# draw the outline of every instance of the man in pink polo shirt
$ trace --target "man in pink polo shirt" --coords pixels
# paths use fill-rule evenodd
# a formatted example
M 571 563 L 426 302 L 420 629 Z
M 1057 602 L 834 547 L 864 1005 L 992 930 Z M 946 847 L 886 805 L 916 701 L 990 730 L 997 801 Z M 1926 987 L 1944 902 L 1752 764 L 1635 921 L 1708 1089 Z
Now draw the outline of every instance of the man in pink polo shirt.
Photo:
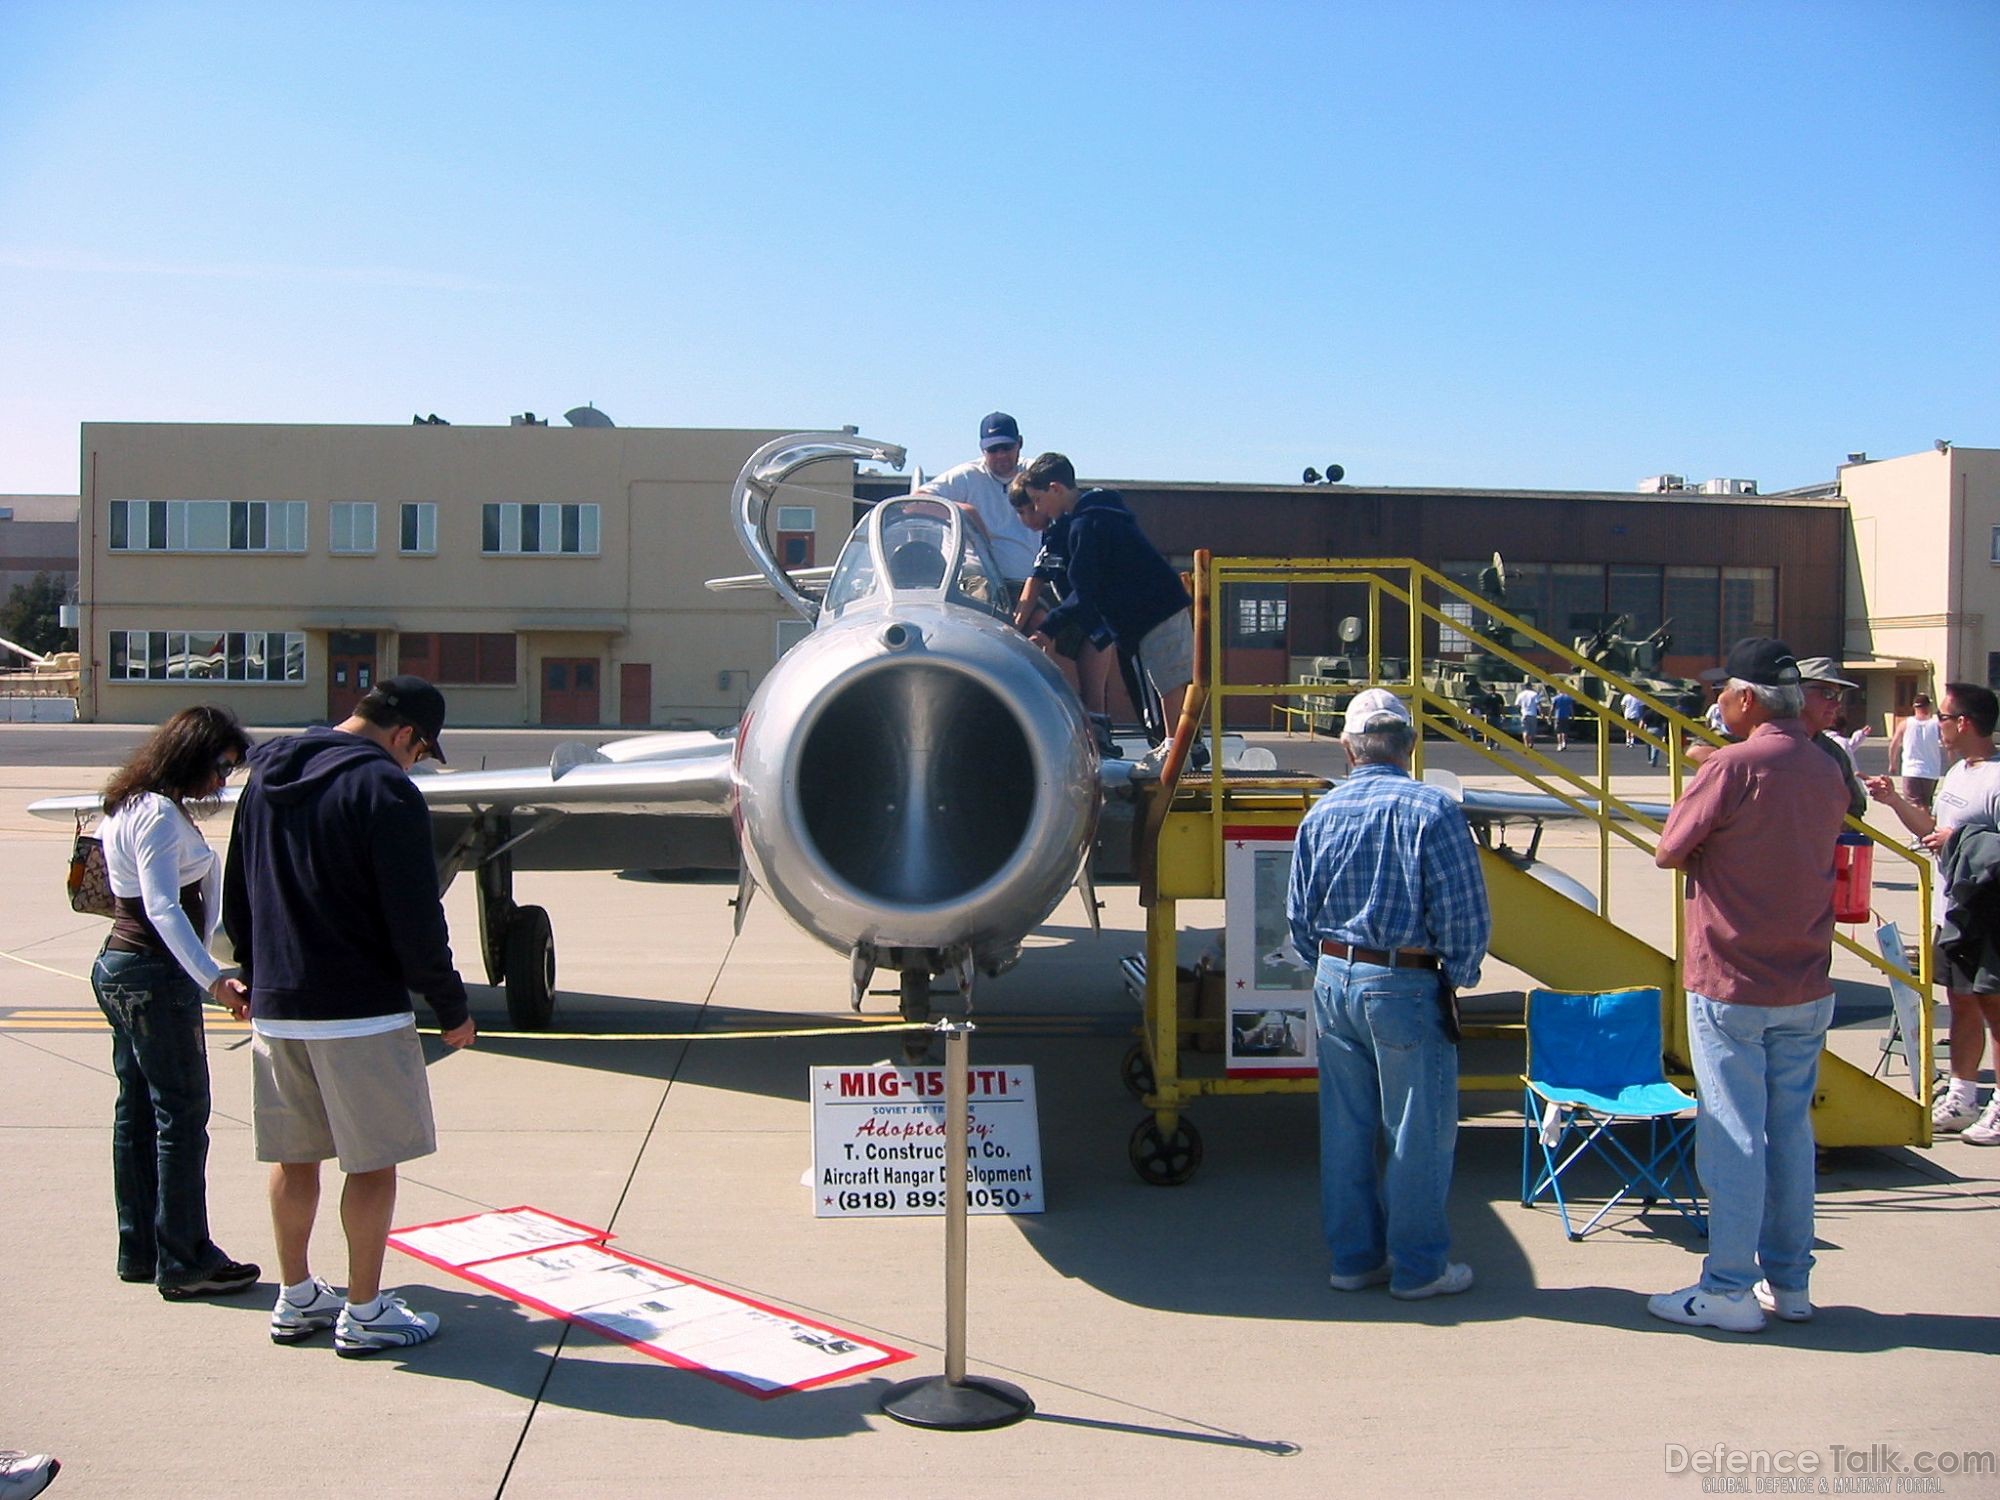
M 1719 699 L 1726 730 L 1738 741 L 1715 750 L 1669 815 L 1656 854 L 1656 865 L 1687 872 L 1685 988 L 1691 1057 L 1697 1085 L 1697 1165 L 1709 1202 L 1709 1248 L 1699 1283 L 1649 1299 L 1649 1312 L 1668 1321 L 1740 1332 L 1762 1331 L 1768 1312 L 1790 1322 L 1810 1319 L 1815 1150 L 1810 1115 L 1820 1050 L 1833 1012 L 1831 965 L 1835 844 L 1849 805 L 1844 776 L 1814 744 L 1800 718 L 1803 696 L 1798 661 L 1782 641 L 1759 637 L 1738 641 L 1712 677 L 1725 679 Z

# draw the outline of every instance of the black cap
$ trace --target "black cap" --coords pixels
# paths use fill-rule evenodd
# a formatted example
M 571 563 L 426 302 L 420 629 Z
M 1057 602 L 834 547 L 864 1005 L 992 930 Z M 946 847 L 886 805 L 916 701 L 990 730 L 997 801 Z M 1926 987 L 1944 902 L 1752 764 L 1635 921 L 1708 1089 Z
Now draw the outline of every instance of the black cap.
M 997 446 L 1016 445 L 1021 444 L 1021 435 L 1015 419 L 1007 413 L 997 411 L 987 415 L 982 421 L 980 429 L 980 446 L 983 451 Z
M 425 679 L 412 675 L 400 675 L 379 682 L 365 700 L 388 710 L 399 719 L 413 727 L 426 743 L 432 756 L 443 764 L 446 760 L 439 738 L 447 715 L 444 695 Z
M 1713 683 L 1734 680 L 1770 687 L 1797 685 L 1802 681 L 1797 660 L 1789 646 L 1781 640 L 1767 637 L 1749 637 L 1733 643 L 1723 667 L 1709 669 L 1700 675 L 1702 682 Z

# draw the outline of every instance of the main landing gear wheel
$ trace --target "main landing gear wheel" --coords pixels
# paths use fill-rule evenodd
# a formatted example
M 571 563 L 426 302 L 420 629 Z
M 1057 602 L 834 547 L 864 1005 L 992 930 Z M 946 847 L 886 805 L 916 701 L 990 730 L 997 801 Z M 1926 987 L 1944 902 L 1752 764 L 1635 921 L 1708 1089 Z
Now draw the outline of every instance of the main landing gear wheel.
M 515 1030 L 538 1031 L 549 1029 L 554 1014 L 555 954 L 551 921 L 545 909 L 538 906 L 521 906 L 510 915 L 503 937 L 506 998 L 509 1018 Z
M 1121 1079 L 1128 1091 L 1136 1098 L 1142 1100 L 1156 1089 L 1156 1076 L 1142 1044 L 1135 1043 L 1126 1053 L 1121 1064 Z
M 1200 1136 L 1191 1123 L 1183 1117 L 1170 1135 L 1162 1135 L 1155 1117 L 1149 1115 L 1140 1122 L 1130 1138 L 1129 1151 L 1132 1166 L 1142 1180 L 1150 1185 L 1175 1186 L 1183 1184 L 1191 1178 L 1202 1162 L 1203 1148 Z

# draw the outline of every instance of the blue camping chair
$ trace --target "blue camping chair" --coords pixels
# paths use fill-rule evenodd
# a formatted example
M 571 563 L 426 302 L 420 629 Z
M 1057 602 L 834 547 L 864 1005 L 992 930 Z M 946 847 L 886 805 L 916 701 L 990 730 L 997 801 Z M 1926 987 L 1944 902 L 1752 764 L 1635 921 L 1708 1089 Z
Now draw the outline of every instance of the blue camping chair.
M 1594 993 L 1531 990 L 1527 998 L 1528 1066 L 1525 1074 L 1522 1205 L 1553 1195 L 1570 1240 L 1580 1240 L 1630 1195 L 1638 1194 L 1649 1208 L 1664 1199 L 1705 1236 L 1707 1227 L 1692 1161 L 1695 1099 L 1663 1079 L 1660 989 L 1651 987 Z M 1571 1222 L 1565 1179 L 1579 1161 L 1592 1156 L 1612 1170 L 1621 1185 L 1579 1230 Z M 1643 1152 L 1633 1150 L 1613 1127 L 1642 1124 L 1647 1128 Z

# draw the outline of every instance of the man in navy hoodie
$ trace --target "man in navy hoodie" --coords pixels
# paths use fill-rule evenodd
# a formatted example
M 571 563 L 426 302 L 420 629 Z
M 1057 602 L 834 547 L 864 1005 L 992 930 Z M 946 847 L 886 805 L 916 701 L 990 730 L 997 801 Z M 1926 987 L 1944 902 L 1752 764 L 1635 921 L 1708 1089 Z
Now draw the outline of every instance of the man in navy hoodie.
M 1193 643 L 1191 600 L 1177 573 L 1145 537 L 1118 491 L 1101 488 L 1078 492 L 1073 464 L 1065 456 L 1052 452 L 1039 455 L 1014 482 L 1031 500 L 1045 524 L 1067 516 L 1071 595 L 1041 620 L 1035 640 L 1058 637 L 1070 622 L 1098 616 L 1121 648 L 1132 651 L 1162 701 L 1168 735 L 1173 734 L 1192 677 Z M 1155 764 L 1164 754 L 1160 746 L 1147 759 Z
M 397 1164 L 435 1151 L 435 1129 L 410 994 L 420 992 L 436 1014 L 446 1045 L 463 1048 L 475 1039 L 463 983 L 452 962 L 433 855 L 428 809 L 408 773 L 426 757 L 442 761 L 443 695 L 422 679 L 402 675 L 379 684 L 341 725 L 267 741 L 249 757 L 254 772 L 238 804 L 225 873 L 222 918 L 251 994 L 257 1158 L 274 1163 L 269 1196 L 284 1285 L 271 1318 L 271 1338 L 289 1344 L 332 1326 L 337 1354 L 361 1355 L 423 1342 L 437 1332 L 438 1318 L 381 1293 L 380 1278 L 396 1198 Z M 308 1245 L 318 1206 L 321 1161 L 337 1156 L 345 1178 L 340 1211 L 349 1251 L 346 1298 L 309 1270 Z

